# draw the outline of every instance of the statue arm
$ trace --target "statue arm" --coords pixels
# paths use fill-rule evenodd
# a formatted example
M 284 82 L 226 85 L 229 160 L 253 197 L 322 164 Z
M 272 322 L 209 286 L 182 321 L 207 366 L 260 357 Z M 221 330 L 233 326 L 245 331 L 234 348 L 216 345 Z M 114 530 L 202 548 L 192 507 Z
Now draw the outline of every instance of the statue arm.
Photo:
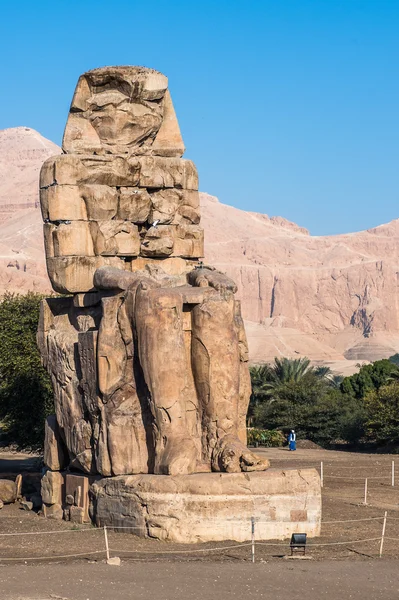
M 94 286 L 100 290 L 112 290 L 117 289 L 122 290 L 126 290 L 142 282 L 150 282 L 151 278 L 147 276 L 141 271 L 134 272 L 126 271 L 109 266 L 104 266 L 96 269 L 94 276 Z

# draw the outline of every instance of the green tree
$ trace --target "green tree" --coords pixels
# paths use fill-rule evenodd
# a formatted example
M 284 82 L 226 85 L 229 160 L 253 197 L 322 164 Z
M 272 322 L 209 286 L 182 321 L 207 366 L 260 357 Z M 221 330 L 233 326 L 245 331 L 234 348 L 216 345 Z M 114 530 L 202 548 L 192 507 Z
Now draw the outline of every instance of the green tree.
M 394 382 L 389 385 L 381 386 L 378 390 L 374 390 L 368 393 L 365 399 L 365 404 L 367 413 L 366 424 L 366 434 L 368 439 L 380 445 L 389 444 L 399 444 L 399 382 Z
M 386 385 L 393 372 L 398 370 L 396 366 L 388 359 L 382 359 L 371 364 L 363 365 L 358 372 L 344 379 L 341 385 L 341 391 L 345 394 L 360 399 L 364 398 L 370 391 L 378 390 L 381 386 Z
M 252 390 L 248 409 L 247 420 L 249 426 L 251 425 L 254 417 L 254 411 L 259 404 L 269 399 L 270 399 L 270 391 L 268 385 L 271 376 L 269 365 L 259 365 L 257 366 L 250 367 L 251 383 Z
M 326 445 L 337 439 L 346 439 L 352 442 L 362 437 L 364 416 L 362 409 L 361 402 L 351 396 L 342 394 L 339 388 L 342 378 L 337 376 L 327 367 L 311 367 L 309 359 L 275 359 L 268 369 L 252 371 L 253 384 L 253 395 L 257 401 L 253 403 L 251 423 L 257 427 L 268 429 L 288 429 L 295 428 L 299 436 Z
M 47 415 L 54 411 L 52 390 L 50 381 L 47 373 L 41 365 L 39 352 L 36 343 L 36 333 L 38 325 L 40 302 L 42 298 L 39 294 L 29 293 L 25 295 L 16 295 L 6 294 L 0 303 L 0 419 L 8 441 L 16 443 L 20 446 L 37 448 L 42 446 L 44 439 L 44 422 Z

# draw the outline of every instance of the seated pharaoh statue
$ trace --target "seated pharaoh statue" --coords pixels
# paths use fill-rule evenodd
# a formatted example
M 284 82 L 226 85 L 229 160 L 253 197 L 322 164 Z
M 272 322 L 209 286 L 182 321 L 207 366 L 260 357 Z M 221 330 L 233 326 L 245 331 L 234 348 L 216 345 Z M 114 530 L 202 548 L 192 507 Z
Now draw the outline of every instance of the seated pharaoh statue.
M 62 154 L 48 159 L 41 168 L 40 192 L 48 273 L 55 291 L 63 295 L 43 300 L 38 335 L 39 348 L 54 387 L 56 416 L 46 423 L 45 463 L 51 470 L 71 469 L 104 476 L 139 474 L 181 475 L 208 472 L 262 471 L 268 468 L 268 461 L 258 457 L 246 447 L 246 415 L 251 391 L 248 364 L 248 349 L 235 282 L 201 261 L 204 255 L 196 168 L 190 160 L 183 159 L 184 146 L 168 87 L 167 77 L 154 70 L 138 67 L 103 67 L 81 75 L 73 97 L 63 139 Z

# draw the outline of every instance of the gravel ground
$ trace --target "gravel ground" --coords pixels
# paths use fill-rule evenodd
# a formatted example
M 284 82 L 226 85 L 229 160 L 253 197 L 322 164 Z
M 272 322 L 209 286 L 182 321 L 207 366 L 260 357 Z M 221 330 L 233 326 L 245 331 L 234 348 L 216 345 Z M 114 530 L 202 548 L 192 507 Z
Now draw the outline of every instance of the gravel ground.
M 323 512 L 322 536 L 308 542 L 309 560 L 284 560 L 289 551 L 287 542 L 279 542 L 277 546 L 256 545 L 256 565 L 251 564 L 250 546 L 228 542 L 215 544 L 181 545 L 137 538 L 132 535 L 109 532 L 111 555 L 122 557 L 122 567 L 111 567 L 103 563 L 105 553 L 103 532 L 90 526 L 77 527 L 65 522 L 46 520 L 32 512 L 21 511 L 17 505 L 7 506 L 0 511 L 0 533 L 25 533 L 22 536 L 0 536 L 0 600 L 47 600 L 59 598 L 70 600 L 116 600 L 120 598 L 201 599 L 217 595 L 218 599 L 241 597 L 290 598 L 330 599 L 383 598 L 387 600 L 399 598 L 397 567 L 399 528 L 399 485 L 391 486 L 391 460 L 397 460 L 397 484 L 399 484 L 399 457 L 307 449 L 289 452 L 285 449 L 265 449 L 258 452 L 269 457 L 274 468 L 320 467 L 320 461 L 324 463 Z M 383 518 L 386 509 L 388 516 L 383 558 L 378 559 Z M 368 476 L 368 506 L 363 505 L 364 479 Z M 352 519 L 356 522 L 332 523 Z M 43 535 L 25 535 L 26 531 Z

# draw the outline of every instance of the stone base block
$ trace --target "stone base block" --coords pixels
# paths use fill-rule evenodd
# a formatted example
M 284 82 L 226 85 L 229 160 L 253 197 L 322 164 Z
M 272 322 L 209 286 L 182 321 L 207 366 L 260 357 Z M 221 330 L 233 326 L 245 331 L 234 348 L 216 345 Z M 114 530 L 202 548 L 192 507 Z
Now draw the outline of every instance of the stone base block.
M 229 540 L 243 542 L 251 539 L 251 517 L 255 517 L 255 535 L 257 540 L 285 539 L 298 532 L 305 532 L 311 537 L 320 535 L 321 511 L 321 489 L 319 475 L 315 469 L 297 470 L 269 470 L 265 472 L 232 474 L 206 473 L 176 476 L 148 475 L 122 476 L 100 479 L 91 486 L 91 512 L 93 519 L 98 526 L 121 527 L 132 527 L 131 533 L 144 537 L 149 537 L 181 543 L 190 543 Z

